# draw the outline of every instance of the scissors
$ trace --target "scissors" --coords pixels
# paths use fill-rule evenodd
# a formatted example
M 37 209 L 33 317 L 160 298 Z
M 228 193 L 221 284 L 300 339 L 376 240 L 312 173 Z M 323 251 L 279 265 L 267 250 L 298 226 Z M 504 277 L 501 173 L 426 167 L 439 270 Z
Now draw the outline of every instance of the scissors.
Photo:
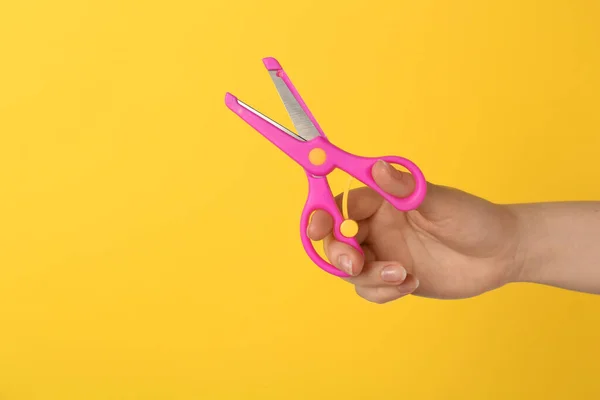
M 306 252 L 312 261 L 325 272 L 340 277 L 350 276 L 335 267 L 319 255 L 307 234 L 307 229 L 313 212 L 320 209 L 326 211 L 333 217 L 334 223 L 333 235 L 336 240 L 347 244 L 364 254 L 355 237 L 358 231 L 358 224 L 347 217 L 347 203 L 345 202 L 344 216 L 338 208 L 327 179 L 327 175 L 337 168 L 345 172 L 377 192 L 398 210 L 405 211 L 416 209 L 423 200 L 426 193 L 426 181 L 420 169 L 408 159 L 396 156 L 386 156 L 377 158 L 363 157 L 351 154 L 337 147 L 329 141 L 276 58 L 267 57 L 263 62 L 294 125 L 296 133 L 269 118 L 228 92 L 225 97 L 226 106 L 243 120 L 296 162 L 305 170 L 309 185 L 307 199 L 301 215 L 300 227 L 301 241 Z M 372 167 L 379 159 L 390 163 L 400 165 L 407 169 L 414 178 L 415 186 L 411 194 L 403 198 L 393 196 L 383 191 L 375 182 L 371 173 Z

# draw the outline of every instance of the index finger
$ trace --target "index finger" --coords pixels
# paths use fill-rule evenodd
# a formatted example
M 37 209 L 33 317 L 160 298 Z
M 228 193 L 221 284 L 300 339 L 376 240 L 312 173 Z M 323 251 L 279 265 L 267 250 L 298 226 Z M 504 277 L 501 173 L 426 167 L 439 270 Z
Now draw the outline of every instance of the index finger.
M 375 191 L 367 187 L 363 187 L 349 191 L 348 198 L 348 217 L 358 222 L 366 219 L 373 215 L 382 204 L 383 198 Z M 313 240 L 323 240 L 333 229 L 333 218 L 326 212 L 322 210 L 317 210 L 313 215 L 309 223 L 307 235 Z M 339 194 L 335 199 L 338 209 L 342 209 L 343 194 Z
M 348 212 L 348 218 L 352 219 L 358 222 L 359 221 L 367 219 L 373 215 L 379 208 L 382 204 L 384 200 L 376 191 L 368 187 L 360 187 L 349 191 L 347 200 Z M 343 195 L 343 192 L 335 197 L 336 204 L 340 210 L 342 209 Z

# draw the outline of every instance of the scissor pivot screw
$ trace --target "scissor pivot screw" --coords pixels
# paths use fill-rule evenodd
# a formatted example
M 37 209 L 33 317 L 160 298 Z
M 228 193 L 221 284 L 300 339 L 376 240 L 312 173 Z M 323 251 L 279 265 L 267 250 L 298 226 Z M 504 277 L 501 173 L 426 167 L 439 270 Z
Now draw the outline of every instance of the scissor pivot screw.
M 309 153 L 309 157 L 308 155 L 309 160 L 313 165 L 318 166 L 324 164 L 327 158 L 326 153 L 323 149 L 319 148 L 313 148 Z
M 340 226 L 340 231 L 342 235 L 348 238 L 352 238 L 353 237 L 358 233 L 358 225 L 354 220 L 348 219 L 342 222 Z

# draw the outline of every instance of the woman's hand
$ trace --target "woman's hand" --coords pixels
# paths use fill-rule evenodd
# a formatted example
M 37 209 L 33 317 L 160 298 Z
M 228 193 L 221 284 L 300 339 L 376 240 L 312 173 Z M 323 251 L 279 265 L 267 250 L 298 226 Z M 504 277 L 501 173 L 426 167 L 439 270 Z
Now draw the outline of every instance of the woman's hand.
M 364 298 L 375 303 L 385 303 L 409 294 L 446 299 L 471 297 L 499 287 L 509 282 L 517 280 L 521 272 L 523 261 L 521 256 L 518 217 L 511 207 L 495 204 L 455 189 L 429 184 L 426 198 L 418 210 L 405 213 L 397 210 L 370 188 L 361 188 L 350 191 L 348 199 L 348 215 L 359 223 L 359 232 L 356 238 L 364 250 L 364 258 L 353 248 L 332 238 L 333 219 L 323 211 L 315 211 L 308 229 L 308 236 L 313 240 L 323 240 L 326 254 L 332 264 L 353 276 L 345 279 L 355 286 L 357 293 Z M 386 192 L 399 197 L 404 197 L 412 191 L 414 184 L 411 175 L 397 170 L 383 161 L 378 161 L 371 171 L 377 184 Z M 338 206 L 341 206 L 341 196 L 337 196 Z

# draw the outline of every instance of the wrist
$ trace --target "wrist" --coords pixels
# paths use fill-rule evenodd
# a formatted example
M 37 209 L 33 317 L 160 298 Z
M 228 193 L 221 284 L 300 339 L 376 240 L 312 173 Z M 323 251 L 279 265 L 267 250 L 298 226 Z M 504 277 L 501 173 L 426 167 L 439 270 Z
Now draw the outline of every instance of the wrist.
M 600 269 L 597 264 L 600 257 L 600 248 L 598 240 L 600 236 L 600 202 L 556 202 L 552 203 L 525 204 L 508 206 L 516 217 L 518 237 L 516 241 L 518 250 L 515 257 L 518 272 L 512 282 L 527 282 L 591 293 L 600 293 Z
M 530 282 L 534 283 L 539 281 L 541 268 L 544 264 L 543 259 L 548 250 L 544 250 L 544 240 L 543 236 L 544 226 L 544 222 L 533 204 L 517 204 L 508 206 L 516 218 L 517 231 L 516 236 L 517 241 L 515 259 L 515 273 L 513 277 L 513 282 Z

